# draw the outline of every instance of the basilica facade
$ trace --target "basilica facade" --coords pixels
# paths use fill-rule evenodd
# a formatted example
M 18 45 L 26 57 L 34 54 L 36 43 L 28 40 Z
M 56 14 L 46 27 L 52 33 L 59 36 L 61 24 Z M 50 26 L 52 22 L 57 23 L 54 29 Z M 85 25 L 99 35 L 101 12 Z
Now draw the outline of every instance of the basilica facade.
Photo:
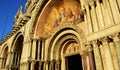
M 26 10 L 25 14 L 22 11 L 22 7 L 19 8 L 17 13 L 14 18 L 15 18 L 13 28 L 11 32 L 0 42 L 0 70 L 120 70 L 120 0 L 27 0 L 27 2 L 25 6 Z

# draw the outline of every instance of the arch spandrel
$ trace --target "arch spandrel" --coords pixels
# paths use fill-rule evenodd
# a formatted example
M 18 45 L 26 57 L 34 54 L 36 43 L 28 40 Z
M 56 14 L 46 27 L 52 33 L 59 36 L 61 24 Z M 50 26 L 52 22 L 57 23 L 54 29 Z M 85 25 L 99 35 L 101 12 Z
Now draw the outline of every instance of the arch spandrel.
M 37 37 L 42 36 L 47 36 L 51 35 L 52 31 L 53 33 L 54 28 L 56 28 L 60 25 L 65 23 L 68 22 L 76 20 L 80 17 L 81 10 L 81 6 L 79 0 L 67 0 L 57 1 L 51 0 L 43 10 L 43 11 L 40 15 L 38 20 L 36 30 L 36 34 L 35 34 Z

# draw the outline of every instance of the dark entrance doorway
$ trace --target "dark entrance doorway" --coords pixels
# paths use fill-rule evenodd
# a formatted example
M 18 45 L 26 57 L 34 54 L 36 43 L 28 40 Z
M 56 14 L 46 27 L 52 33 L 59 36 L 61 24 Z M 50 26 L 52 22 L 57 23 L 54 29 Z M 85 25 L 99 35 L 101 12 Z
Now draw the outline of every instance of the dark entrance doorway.
M 66 57 L 66 61 L 67 65 L 66 63 L 67 67 L 67 70 L 83 70 L 82 67 L 82 60 L 80 55 L 78 54 L 76 55 Z

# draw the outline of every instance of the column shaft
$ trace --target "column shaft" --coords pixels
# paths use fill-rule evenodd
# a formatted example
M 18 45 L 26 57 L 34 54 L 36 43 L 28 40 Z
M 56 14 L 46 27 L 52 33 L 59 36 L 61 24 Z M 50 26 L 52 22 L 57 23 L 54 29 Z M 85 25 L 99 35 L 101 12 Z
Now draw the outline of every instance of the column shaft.
M 39 61 L 39 70 L 43 70 L 43 62 L 41 61 Z
M 103 65 L 103 69 L 106 70 L 107 70 L 106 66 L 107 68 L 105 61 L 105 54 L 104 56 L 105 52 L 104 54 L 104 49 L 102 45 L 98 46 L 100 47 L 101 57 Z
M 89 31 L 88 31 L 90 35 L 93 31 L 93 28 L 91 20 L 91 16 L 90 11 L 88 3 L 87 5 L 85 5 L 86 10 L 87 22 L 88 27 Z
M 51 70 L 55 70 L 55 60 L 52 60 L 51 63 Z
M 111 54 L 114 67 L 115 70 L 119 70 L 118 66 L 116 53 L 115 48 L 112 41 L 111 43 L 110 41 L 109 46 L 110 46 L 110 50 Z
M 100 31 L 102 29 L 104 29 L 105 25 L 104 21 L 103 17 L 104 19 L 103 13 L 104 13 L 106 12 L 102 12 L 101 4 L 100 4 L 99 0 L 96 0 L 96 5 L 97 3 L 96 10 L 98 21 Z
M 45 70 L 49 70 L 50 69 L 50 65 L 49 61 L 45 61 Z
M 17 63 L 17 52 L 14 52 L 14 65 L 18 64 Z
M 41 43 L 39 39 L 38 42 L 38 49 L 36 50 L 38 50 L 37 54 L 38 52 L 37 59 L 40 60 L 40 53 L 41 55 L 40 51 L 41 47 L 40 49 L 40 43 Z
M 116 0 L 116 2 L 117 4 L 115 5 L 119 5 L 117 7 L 120 13 L 120 0 Z
M 83 64 L 84 70 L 87 70 L 87 64 L 86 57 L 83 57 Z
M 2 65 L 2 58 L 0 56 L 0 69 Z
M 57 68 L 56 66 L 57 70 L 61 70 L 61 60 L 57 60 L 56 63 Z
M 117 4 L 116 4 L 115 0 L 109 0 L 110 6 L 112 11 L 113 17 L 115 24 L 118 24 L 119 22 L 119 12 L 117 8 Z
M 96 70 L 103 70 L 101 57 L 100 52 L 98 45 L 96 41 L 93 41 L 93 48 L 95 60 L 96 68 Z
M 116 34 L 115 37 L 112 39 L 114 40 L 113 43 L 115 48 L 117 59 L 119 70 L 120 70 L 120 40 L 118 36 Z
M 42 57 L 41 59 L 44 60 L 45 50 L 45 40 L 42 40 L 42 55 L 41 53 Z
M 104 23 L 107 24 L 107 27 L 114 25 L 113 17 L 111 11 L 110 5 L 108 1 L 109 0 L 103 0 L 104 8 L 106 15 L 105 13 L 107 20 L 110 20 L 106 22 L 108 23 Z
M 37 39 L 33 39 L 32 50 L 32 59 L 35 59 L 36 55 L 36 45 Z
M 32 61 L 31 64 L 31 70 L 35 70 L 35 61 Z
M 89 42 L 87 45 L 88 50 L 88 54 L 89 60 L 90 70 L 95 70 L 95 64 L 94 57 L 91 44 Z
M 91 17 L 93 26 L 93 30 L 94 32 L 98 31 L 98 21 L 97 20 L 95 8 L 94 1 L 93 0 L 89 3 L 91 7 Z
M 108 43 L 107 38 L 103 38 L 102 42 L 104 50 L 105 55 L 106 67 L 107 65 L 107 70 L 114 70 L 113 63 L 110 51 L 110 48 Z
M 90 70 L 95 70 L 95 66 L 94 61 L 93 53 L 94 52 L 90 51 L 88 53 L 90 66 Z
M 17 64 L 18 66 L 20 64 L 21 54 L 22 53 L 18 53 L 18 57 Z

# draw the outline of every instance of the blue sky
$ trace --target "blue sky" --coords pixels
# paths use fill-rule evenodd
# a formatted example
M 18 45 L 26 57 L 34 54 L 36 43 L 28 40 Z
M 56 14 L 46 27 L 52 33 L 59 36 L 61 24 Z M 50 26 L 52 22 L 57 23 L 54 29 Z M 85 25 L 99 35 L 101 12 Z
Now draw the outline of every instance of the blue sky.
M 18 10 L 21 5 L 23 6 L 23 11 L 24 9 L 24 7 L 27 0 L 0 0 L 0 40 L 4 39 L 4 38 L 12 29 L 12 27 L 14 23 L 14 17 Z

